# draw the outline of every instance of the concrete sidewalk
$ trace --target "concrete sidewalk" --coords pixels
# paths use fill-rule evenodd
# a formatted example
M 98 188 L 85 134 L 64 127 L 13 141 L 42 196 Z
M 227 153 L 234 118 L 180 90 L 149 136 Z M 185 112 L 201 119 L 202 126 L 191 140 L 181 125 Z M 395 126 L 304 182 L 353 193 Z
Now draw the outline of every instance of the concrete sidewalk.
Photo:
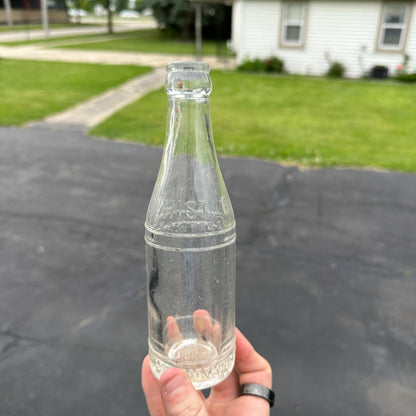
M 83 131 L 90 129 L 106 119 L 125 106 L 138 99 L 147 93 L 163 86 L 166 76 L 165 70 L 161 68 L 156 68 L 152 72 L 130 80 L 123 84 L 64 111 L 47 117 L 40 122 L 38 121 L 28 124 L 29 126 L 43 124 L 53 128 L 74 129 L 79 129 Z
M 343 169 L 301 170 L 263 161 L 231 158 L 219 161 L 235 211 L 237 224 L 237 324 L 272 365 L 278 401 L 270 414 L 290 416 L 414 416 L 416 407 L 416 220 L 416 175 Z M 0 128 L 0 410 L 1 416 L 147 415 L 146 407 L 140 384 L 140 364 L 147 351 L 147 313 L 143 226 L 146 210 L 161 158 L 161 149 L 134 144 L 97 140 L 75 131 L 28 128 Z
M 115 65 L 140 65 L 156 67 L 163 67 L 170 62 L 180 60 L 195 60 L 195 56 L 191 55 L 181 55 L 114 51 L 88 50 L 65 49 L 55 48 L 46 48 L 34 45 L 16 47 L 0 46 L 0 57 L 10 59 L 35 60 L 91 63 Z M 209 64 L 212 69 L 233 69 L 236 64 L 235 58 L 230 58 L 224 59 L 213 56 L 207 56 L 202 59 Z

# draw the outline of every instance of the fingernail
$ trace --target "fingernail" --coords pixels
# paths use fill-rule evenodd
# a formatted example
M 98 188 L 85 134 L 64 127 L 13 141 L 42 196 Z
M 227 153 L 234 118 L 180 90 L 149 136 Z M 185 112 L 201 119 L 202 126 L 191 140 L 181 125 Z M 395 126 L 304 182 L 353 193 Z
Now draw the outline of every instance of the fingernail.
M 170 395 L 174 394 L 178 389 L 182 388 L 186 384 L 186 380 L 183 375 L 179 374 L 175 376 L 165 384 L 164 389 L 165 394 Z

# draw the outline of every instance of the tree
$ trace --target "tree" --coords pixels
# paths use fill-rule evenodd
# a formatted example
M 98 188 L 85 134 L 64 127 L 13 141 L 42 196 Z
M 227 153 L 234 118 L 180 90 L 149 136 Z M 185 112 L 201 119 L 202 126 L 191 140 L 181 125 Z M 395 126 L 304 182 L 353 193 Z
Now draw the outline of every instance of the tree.
M 96 5 L 103 6 L 106 11 L 107 17 L 108 17 L 107 21 L 108 31 L 109 33 L 113 33 L 113 24 L 112 20 L 113 8 L 113 0 L 68 0 L 67 2 L 68 6 L 76 9 L 80 9 L 84 10 L 88 12 L 93 12 Z M 78 23 L 81 23 L 81 18 L 82 17 L 78 16 Z
M 129 8 L 129 0 L 115 0 L 115 11 L 119 12 L 121 11 Z
M 146 0 L 142 3 L 141 8 L 152 8 L 153 14 L 161 28 L 170 30 L 175 33 L 179 33 L 183 39 L 188 39 L 194 36 L 195 7 L 190 0 Z M 231 34 L 231 7 L 223 4 L 214 4 L 209 2 L 201 3 L 202 30 L 205 38 L 218 39 L 224 40 L 229 38 Z
M 107 21 L 108 33 L 112 34 L 113 32 L 113 22 L 112 17 L 113 12 L 112 7 L 113 9 L 112 1 L 110 0 L 94 0 L 98 2 L 98 3 L 102 3 L 107 12 Z
M 182 38 L 190 38 L 191 32 L 191 27 L 194 19 L 193 10 L 188 0 L 146 0 L 141 7 L 146 8 L 151 8 L 154 16 L 158 22 L 159 26 L 164 29 L 168 29 L 176 33 L 181 33 Z

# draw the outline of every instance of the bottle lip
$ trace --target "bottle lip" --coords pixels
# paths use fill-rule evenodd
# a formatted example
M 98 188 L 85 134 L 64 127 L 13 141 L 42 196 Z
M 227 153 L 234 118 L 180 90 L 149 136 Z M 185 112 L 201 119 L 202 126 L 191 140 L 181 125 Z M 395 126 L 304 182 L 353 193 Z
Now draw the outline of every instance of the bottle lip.
M 209 66 L 207 63 L 199 61 L 175 61 L 177 62 L 172 62 L 167 65 L 166 68 L 167 72 L 183 72 L 187 71 L 198 72 L 203 72 L 208 73 L 209 71 Z

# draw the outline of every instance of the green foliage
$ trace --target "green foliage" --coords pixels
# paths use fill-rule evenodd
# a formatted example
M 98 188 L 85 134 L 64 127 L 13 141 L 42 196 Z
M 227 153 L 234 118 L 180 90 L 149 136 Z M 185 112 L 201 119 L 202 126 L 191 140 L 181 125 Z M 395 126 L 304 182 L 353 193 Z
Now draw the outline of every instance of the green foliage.
M 410 59 L 410 57 L 408 54 L 404 54 L 403 57 L 403 63 L 398 66 L 398 70 L 395 77 L 396 80 L 401 82 L 412 83 L 416 82 L 416 73 L 407 73 L 408 63 Z
M 94 9 L 94 5 L 99 3 L 99 0 L 74 0 L 70 1 L 67 1 L 67 6 L 76 9 L 80 9 L 84 10 L 88 12 L 92 12 Z
M 140 12 L 143 12 L 146 8 L 146 0 L 135 0 L 135 4 L 134 9 Z
M 343 77 L 345 72 L 345 68 L 343 64 L 339 62 L 335 61 L 331 63 L 329 68 L 327 72 L 327 76 L 333 78 L 341 78 Z
M 115 0 L 115 8 L 116 12 L 119 12 L 123 10 L 128 9 L 129 1 L 130 0 Z
M 153 11 L 153 15 L 156 19 L 161 27 L 178 33 L 182 32 L 186 28 L 188 28 L 193 21 L 193 11 L 188 0 L 146 0 L 142 7 L 151 8 Z
M 243 63 L 238 66 L 237 70 L 244 72 L 261 72 L 278 73 L 282 73 L 284 68 L 284 64 L 282 60 L 277 57 L 269 57 L 271 58 L 263 59 L 256 58 L 254 59 L 247 59 L 243 61 Z
M 266 72 L 281 73 L 283 72 L 284 65 L 283 60 L 280 59 L 276 57 L 272 57 L 267 59 L 266 60 Z
M 359 81 L 341 82 L 332 79 L 282 76 L 274 77 L 236 72 L 211 71 L 213 89 L 211 105 L 214 139 L 218 153 L 234 155 L 256 157 L 314 166 L 351 166 L 374 167 L 416 172 L 416 147 L 413 133 L 416 129 L 416 100 L 413 86 L 397 84 L 385 84 Z M 93 130 L 94 134 L 161 145 L 164 139 L 166 107 L 166 93 L 161 89 L 147 95 L 118 113 Z
M 203 3 L 202 12 L 202 30 L 204 39 L 208 39 L 227 40 L 231 38 L 231 33 L 232 7 L 223 4 L 207 3 Z
M 249 72 L 264 72 L 265 70 L 265 61 L 258 58 L 254 58 L 256 59 L 245 59 L 237 68 L 238 71 Z
M 412 83 L 416 82 L 416 73 L 401 73 L 395 77 L 395 79 L 401 82 Z
M 194 7 L 189 0 L 146 0 L 141 4 L 140 8 L 151 8 L 156 19 L 160 27 L 174 34 L 181 34 L 182 39 L 191 39 L 194 35 L 194 23 L 195 11 Z M 220 39 L 225 40 L 229 38 L 231 34 L 231 7 L 220 4 L 215 4 L 207 2 L 202 4 L 202 25 L 203 37 L 211 39 Z

